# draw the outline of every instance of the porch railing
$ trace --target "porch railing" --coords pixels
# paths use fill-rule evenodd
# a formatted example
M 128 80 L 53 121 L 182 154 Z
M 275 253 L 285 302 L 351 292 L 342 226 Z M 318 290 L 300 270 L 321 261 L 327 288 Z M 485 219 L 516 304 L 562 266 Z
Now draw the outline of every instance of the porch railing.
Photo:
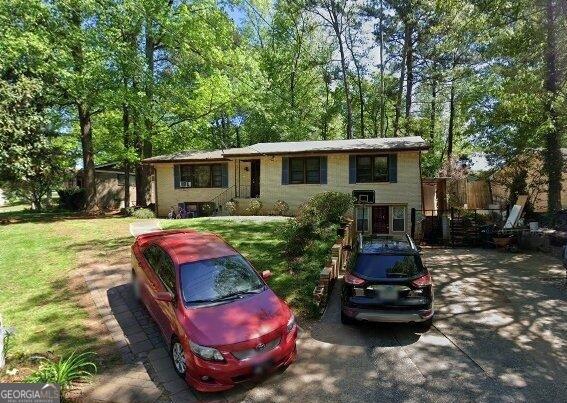
M 235 186 L 231 186 L 213 198 L 210 202 L 214 204 L 215 208 L 217 214 L 222 214 L 225 209 L 225 204 L 236 196 L 235 191 Z

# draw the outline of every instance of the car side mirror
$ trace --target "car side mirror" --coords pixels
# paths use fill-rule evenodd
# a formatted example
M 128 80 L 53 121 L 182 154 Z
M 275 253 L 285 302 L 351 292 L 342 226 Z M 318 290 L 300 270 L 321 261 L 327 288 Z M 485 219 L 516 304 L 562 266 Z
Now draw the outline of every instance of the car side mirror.
M 166 291 L 164 292 L 158 292 L 155 297 L 156 300 L 166 302 L 173 302 L 174 300 L 174 295 L 170 292 Z
M 416 246 L 417 250 L 417 251 L 421 253 L 422 251 L 422 247 L 420 246 Z
M 262 272 L 262 277 L 264 280 L 268 280 L 272 275 L 272 272 L 270 270 L 266 270 Z

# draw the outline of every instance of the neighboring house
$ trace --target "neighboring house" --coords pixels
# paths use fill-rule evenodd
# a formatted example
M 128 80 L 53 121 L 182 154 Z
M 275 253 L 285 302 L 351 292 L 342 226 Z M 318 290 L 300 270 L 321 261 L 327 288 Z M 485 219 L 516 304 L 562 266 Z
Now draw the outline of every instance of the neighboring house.
M 7 201 L 5 197 L 4 196 L 2 189 L 0 189 L 0 207 L 5 205 L 6 203 L 7 205 Z
M 227 201 L 236 200 L 242 210 L 249 204 L 246 199 L 257 198 L 262 202 L 263 213 L 270 213 L 276 201 L 285 201 L 293 212 L 313 195 L 325 191 L 337 191 L 352 194 L 358 198 L 354 213 L 360 230 L 383 234 L 410 231 L 409 220 L 411 208 L 422 210 L 420 163 L 420 153 L 429 147 L 421 137 L 403 137 L 318 141 L 261 143 L 246 147 L 202 152 L 194 151 L 154 157 L 144 160 L 154 167 L 156 205 L 158 216 L 166 216 L 171 208 L 177 209 L 182 206 L 196 215 L 202 215 L 211 204 L 222 214 Z
M 97 198 L 99 207 L 105 209 L 115 209 L 124 207 L 125 175 L 120 163 L 107 163 L 95 166 L 95 179 L 97 190 Z M 135 175 L 131 173 L 130 178 L 130 206 L 136 206 L 136 198 Z M 83 175 L 83 171 L 79 170 L 75 176 L 75 185 L 82 188 Z

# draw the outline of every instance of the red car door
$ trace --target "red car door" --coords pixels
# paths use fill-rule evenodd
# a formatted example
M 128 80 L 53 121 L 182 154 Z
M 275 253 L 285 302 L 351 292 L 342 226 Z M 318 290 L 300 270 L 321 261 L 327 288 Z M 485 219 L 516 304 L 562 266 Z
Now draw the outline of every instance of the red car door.
M 159 262 L 159 252 L 160 248 L 156 245 L 150 245 L 143 250 L 142 254 L 143 258 L 139 259 L 139 263 L 143 273 L 143 278 L 141 279 L 141 292 L 143 301 L 151 316 L 157 321 L 159 316 L 159 309 L 156 298 L 156 295 L 159 289 L 158 286 L 159 282 L 155 270 Z

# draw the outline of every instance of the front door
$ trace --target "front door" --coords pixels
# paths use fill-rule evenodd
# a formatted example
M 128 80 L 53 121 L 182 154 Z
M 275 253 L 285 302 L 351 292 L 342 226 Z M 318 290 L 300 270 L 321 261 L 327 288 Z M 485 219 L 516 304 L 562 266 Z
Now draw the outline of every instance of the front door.
M 375 234 L 389 234 L 389 206 L 373 206 L 372 211 L 372 232 Z
M 251 160 L 251 175 L 250 198 L 258 198 L 260 195 L 260 160 Z

